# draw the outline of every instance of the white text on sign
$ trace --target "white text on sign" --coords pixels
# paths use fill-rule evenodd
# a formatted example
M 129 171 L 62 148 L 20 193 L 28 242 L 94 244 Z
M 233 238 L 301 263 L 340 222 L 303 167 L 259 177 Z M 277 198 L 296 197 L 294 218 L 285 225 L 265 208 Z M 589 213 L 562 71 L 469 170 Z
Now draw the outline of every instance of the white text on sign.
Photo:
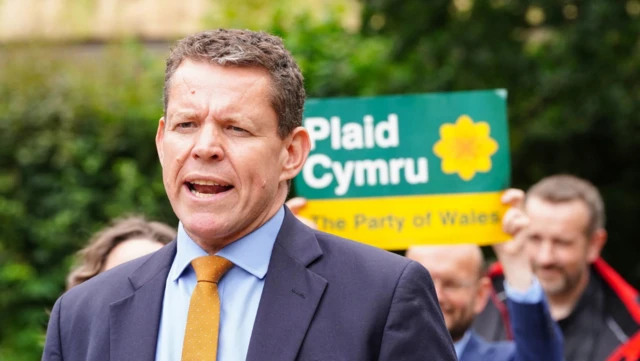
M 309 157 L 303 168 L 302 175 L 305 182 L 309 187 L 316 189 L 322 189 L 330 186 L 335 180 L 337 184 L 334 190 L 334 195 L 341 196 L 347 193 L 351 185 L 358 187 L 383 185 L 399 185 L 403 179 L 409 184 L 418 184 L 427 183 L 429 178 L 428 161 L 426 157 L 412 158 L 372 159 L 350 160 L 343 162 L 335 161 L 325 154 L 316 153 Z M 339 117 L 333 116 L 328 119 L 321 117 L 312 117 L 305 119 L 305 127 L 309 133 L 311 141 L 311 150 L 315 149 L 318 142 L 329 140 L 333 150 L 341 149 L 350 150 L 358 149 L 391 148 L 397 147 L 400 143 L 398 127 L 399 123 L 398 115 L 392 113 L 388 115 L 388 120 L 381 121 L 374 125 L 374 117 L 366 114 L 363 118 L 363 124 L 352 122 L 343 123 Z

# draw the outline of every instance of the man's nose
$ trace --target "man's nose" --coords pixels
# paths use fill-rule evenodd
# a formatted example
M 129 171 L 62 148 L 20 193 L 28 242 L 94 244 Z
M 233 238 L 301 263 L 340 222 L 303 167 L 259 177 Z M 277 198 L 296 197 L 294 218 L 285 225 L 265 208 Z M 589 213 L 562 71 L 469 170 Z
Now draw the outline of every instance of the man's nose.
M 221 160 L 224 156 L 224 149 L 223 144 L 224 140 L 222 130 L 211 124 L 205 124 L 200 131 L 197 136 L 192 152 L 192 156 L 196 158 Z
M 551 241 L 546 240 L 541 242 L 541 246 L 538 249 L 535 256 L 536 261 L 541 265 L 549 265 L 554 263 L 554 251 L 553 246 Z

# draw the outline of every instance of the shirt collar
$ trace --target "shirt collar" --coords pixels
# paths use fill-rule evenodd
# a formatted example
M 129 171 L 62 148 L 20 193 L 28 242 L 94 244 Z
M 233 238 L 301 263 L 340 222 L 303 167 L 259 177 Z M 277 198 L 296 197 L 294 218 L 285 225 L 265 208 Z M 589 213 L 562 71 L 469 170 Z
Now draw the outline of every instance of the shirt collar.
M 461 339 L 456 342 L 454 342 L 454 346 L 456 354 L 458 358 L 459 359 L 467 345 L 469 341 L 471 335 L 470 331 L 466 331 L 464 335 Z
M 233 242 L 222 249 L 216 254 L 227 259 L 237 266 L 258 278 L 263 279 L 266 275 L 274 243 L 281 226 L 284 219 L 284 207 L 281 207 L 275 215 L 260 227 L 247 235 Z M 169 276 L 172 281 L 177 281 L 185 272 L 189 267 L 192 260 L 198 257 L 207 255 L 209 254 L 194 242 L 184 229 L 183 224 L 180 222 L 178 229 L 177 240 L 177 251 Z

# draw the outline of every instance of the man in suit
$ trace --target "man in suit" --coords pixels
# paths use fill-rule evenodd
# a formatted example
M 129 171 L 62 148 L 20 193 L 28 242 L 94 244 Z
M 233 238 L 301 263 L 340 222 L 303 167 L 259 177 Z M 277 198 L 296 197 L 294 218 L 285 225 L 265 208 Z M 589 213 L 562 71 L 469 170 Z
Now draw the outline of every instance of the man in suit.
M 474 319 L 484 308 L 490 295 L 491 283 L 484 271 L 482 251 L 475 245 L 427 246 L 412 247 L 407 252 L 407 257 L 419 262 L 429 269 L 434 282 L 447 327 L 454 342 L 455 350 L 460 361 L 563 361 L 562 337 L 559 329 L 551 318 L 541 285 L 534 276 L 522 250 L 523 244 L 520 240 L 494 246 L 495 253 L 503 264 L 506 280 L 505 284 L 507 299 L 507 306 L 511 312 L 514 341 L 487 342 L 470 329 Z M 513 191 L 507 191 L 502 199 L 507 203 L 513 202 Z
M 51 314 L 43 360 L 90 361 L 217 360 L 283 361 L 304 360 L 419 360 L 452 361 L 457 358 L 444 322 L 429 273 L 419 264 L 384 251 L 322 233 L 304 225 L 283 205 L 292 179 L 300 171 L 310 149 L 309 135 L 301 125 L 305 93 L 299 68 L 279 38 L 264 33 L 239 30 L 215 30 L 191 35 L 177 43 L 168 59 L 165 80 L 165 110 L 158 127 L 156 143 L 168 197 L 180 221 L 177 240 L 154 253 L 112 269 L 68 291 L 56 303 Z

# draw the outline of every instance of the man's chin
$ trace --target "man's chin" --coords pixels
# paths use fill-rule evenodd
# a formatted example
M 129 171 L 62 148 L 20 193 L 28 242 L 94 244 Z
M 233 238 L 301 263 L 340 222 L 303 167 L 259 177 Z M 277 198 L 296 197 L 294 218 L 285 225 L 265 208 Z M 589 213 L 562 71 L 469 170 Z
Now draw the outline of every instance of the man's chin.
M 540 284 L 547 295 L 555 295 L 564 293 L 566 290 L 565 283 L 561 280 L 547 280 L 539 279 Z
M 227 221 L 221 217 L 210 214 L 194 214 L 189 216 L 185 220 L 181 220 L 185 230 L 190 237 L 199 244 L 215 245 L 222 242 L 233 233 L 235 233 L 228 227 L 234 223 Z
M 466 318 L 464 319 L 460 319 L 455 322 L 446 322 L 447 328 L 453 340 L 457 341 L 462 338 L 467 331 L 471 326 L 474 318 Z
M 448 330 L 453 341 L 456 342 L 462 339 L 468 328 L 455 327 L 453 328 L 448 329 Z

